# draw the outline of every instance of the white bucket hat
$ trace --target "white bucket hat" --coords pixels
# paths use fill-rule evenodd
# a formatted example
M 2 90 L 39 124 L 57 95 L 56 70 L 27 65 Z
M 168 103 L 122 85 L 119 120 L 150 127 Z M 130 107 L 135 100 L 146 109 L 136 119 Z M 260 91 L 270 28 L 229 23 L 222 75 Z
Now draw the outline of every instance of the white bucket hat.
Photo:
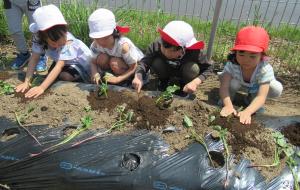
M 172 45 L 184 47 L 188 49 L 203 49 L 205 45 L 203 41 L 197 41 L 194 36 L 193 28 L 187 23 L 183 21 L 171 21 L 165 26 L 163 30 L 159 28 L 158 31 L 159 32 L 162 39 Z
M 129 32 L 129 27 L 125 27 L 117 26 L 114 14 L 109 10 L 107 9 L 101 8 L 99 9 L 98 9 L 91 14 L 88 19 L 89 31 L 89 36 L 92 38 L 102 38 L 111 35 L 116 28 L 120 33 L 125 33 Z
M 56 25 L 67 25 L 67 23 L 64 18 L 64 17 L 61 12 L 55 5 L 51 4 L 49 5 L 40 7 L 35 10 L 33 14 L 34 23 L 31 24 L 29 28 L 30 31 L 34 33 L 38 32 L 39 31 L 44 31 Z

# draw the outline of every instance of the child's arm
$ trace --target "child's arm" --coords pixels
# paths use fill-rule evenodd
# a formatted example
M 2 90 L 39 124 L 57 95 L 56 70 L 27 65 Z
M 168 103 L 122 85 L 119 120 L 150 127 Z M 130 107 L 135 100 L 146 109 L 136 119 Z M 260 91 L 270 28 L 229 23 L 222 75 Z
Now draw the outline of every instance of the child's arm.
M 259 90 L 257 95 L 253 100 L 249 106 L 244 110 L 238 113 L 238 115 L 240 118 L 240 122 L 244 124 L 251 124 L 251 115 L 257 111 L 258 109 L 264 105 L 268 94 L 269 88 L 269 83 L 265 83 L 260 85 Z
M 35 70 L 35 68 L 37 64 L 38 63 L 40 58 L 40 54 L 34 53 L 32 53 L 32 54 L 29 61 L 27 69 L 26 76 L 24 82 L 16 87 L 16 92 L 21 92 L 23 93 L 30 87 L 30 83 Z
M 233 113 L 235 116 L 237 113 L 232 103 L 229 92 L 230 84 L 230 83 L 232 79 L 231 75 L 229 73 L 225 72 L 221 77 L 220 82 L 221 80 L 221 85 L 219 90 L 219 94 L 223 103 L 224 107 L 222 109 L 220 113 L 221 116 L 226 117 L 231 114 Z
M 26 98 L 35 98 L 39 96 L 44 93 L 44 92 L 55 80 L 58 77 L 62 70 L 64 66 L 64 61 L 58 61 L 53 69 L 48 75 L 45 80 L 44 80 L 40 86 L 33 87 L 33 88 L 28 91 L 25 95 Z
M 119 76 L 113 76 L 108 78 L 107 81 L 108 82 L 112 84 L 117 84 L 125 80 L 134 74 L 137 66 L 137 63 L 136 63 L 129 65 L 129 67 L 127 71 L 121 75 Z
M 96 59 L 92 59 L 91 62 L 91 81 L 98 85 L 99 83 L 100 80 L 101 82 L 101 77 L 99 73 L 98 72 L 96 63 Z

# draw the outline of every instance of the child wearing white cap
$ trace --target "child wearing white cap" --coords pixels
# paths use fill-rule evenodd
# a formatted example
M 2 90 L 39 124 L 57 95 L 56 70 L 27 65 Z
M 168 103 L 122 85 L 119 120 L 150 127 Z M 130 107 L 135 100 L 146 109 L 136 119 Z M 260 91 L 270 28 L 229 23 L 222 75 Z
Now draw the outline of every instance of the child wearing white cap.
M 159 77 L 159 90 L 165 90 L 168 85 L 171 78 L 178 78 L 181 88 L 181 93 L 178 95 L 185 95 L 188 93 L 194 93 L 199 85 L 212 73 L 212 66 L 207 62 L 205 57 L 201 51 L 204 47 L 204 42 L 195 39 L 192 27 L 187 23 L 183 21 L 171 21 L 162 29 L 157 29 L 160 34 L 160 38 L 150 44 L 146 52 L 145 56 L 141 61 L 137 68 L 132 85 L 139 93 L 143 85 L 143 81 L 149 69 Z
M 130 79 L 130 83 L 136 69 L 138 62 L 143 58 L 143 53 L 135 46 L 131 40 L 126 37 L 122 36 L 121 34 L 129 32 L 129 28 L 125 27 L 117 26 L 114 15 L 111 11 L 106 9 L 100 8 L 95 11 L 90 15 L 88 19 L 89 30 L 89 36 L 94 40 L 90 48 L 92 52 L 92 58 L 91 71 L 92 81 L 97 84 L 101 81 L 101 76 L 104 76 L 104 78 L 108 83 L 115 84 L 126 84 Z
M 42 94 L 57 78 L 61 80 L 70 81 L 81 81 L 88 82 L 89 80 L 90 64 L 89 66 L 91 53 L 88 47 L 82 42 L 74 37 L 67 29 L 67 23 L 59 9 L 54 5 L 47 5 L 39 8 L 32 14 L 35 22 L 30 25 L 30 31 L 35 34 L 35 39 L 33 40 L 32 51 L 33 53 L 30 59 L 24 83 L 23 83 L 16 87 L 16 92 L 25 92 L 30 87 L 30 83 L 34 72 L 35 65 L 37 64 L 40 54 L 46 53 L 53 61 L 46 78 L 41 85 L 31 88 L 24 96 L 28 98 L 34 97 L 35 98 Z

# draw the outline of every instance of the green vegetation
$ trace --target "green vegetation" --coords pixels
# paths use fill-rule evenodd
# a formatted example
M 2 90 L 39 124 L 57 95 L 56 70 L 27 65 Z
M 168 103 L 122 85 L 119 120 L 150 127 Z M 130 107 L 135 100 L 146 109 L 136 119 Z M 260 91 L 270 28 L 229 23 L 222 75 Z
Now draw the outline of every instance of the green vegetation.
M 268 54 L 272 58 L 281 62 L 282 68 L 287 68 L 292 69 L 299 68 L 300 56 L 298 53 L 300 50 L 300 28 L 294 25 L 282 24 L 278 26 L 271 26 L 271 24 L 267 22 L 262 23 L 263 19 L 258 7 L 254 7 L 254 19 L 250 21 L 242 21 L 238 23 L 235 21 L 230 22 L 220 20 L 217 30 L 217 33 L 213 49 L 213 55 L 212 59 L 217 62 L 224 62 L 231 47 L 232 47 L 237 30 L 246 25 L 252 24 L 255 25 L 261 25 L 267 29 L 271 37 L 271 42 Z M 117 9 L 113 10 L 119 25 L 127 25 L 131 27 L 131 32 L 127 35 L 135 44 L 143 50 L 145 50 L 148 45 L 159 36 L 158 32 L 156 31 L 157 27 L 163 27 L 170 21 L 176 19 L 184 20 L 192 25 L 197 39 L 204 40 L 207 45 L 209 38 L 211 25 L 211 21 L 201 21 L 195 16 L 180 16 L 173 14 L 163 12 L 160 6 L 161 2 L 160 0 L 156 0 L 156 11 L 147 11 L 135 10 L 130 7 L 130 3 L 125 4 Z M 69 30 L 77 37 L 88 45 L 92 42 L 88 34 L 88 26 L 87 21 L 88 17 L 97 7 L 98 0 L 95 0 L 87 6 L 82 0 L 75 0 L 62 3 L 60 8 L 69 24 Z M 8 31 L 3 8 L 1 5 L 0 12 L 0 36 L 8 36 Z M 30 38 L 28 27 L 27 19 L 23 19 L 24 21 L 23 25 L 25 30 L 26 37 Z
M 9 95 L 14 93 L 15 92 L 14 87 L 10 84 L 2 80 L 0 80 L 0 95 Z
M 197 142 L 203 145 L 208 155 L 208 157 L 210 161 L 212 166 L 214 167 L 214 165 L 210 154 L 206 143 L 204 139 L 201 135 L 197 134 L 194 128 L 192 128 L 193 126 L 192 120 L 186 115 L 184 115 L 183 122 L 184 125 L 187 129 L 188 127 L 189 132 L 191 133 L 190 138 L 194 139 Z
M 106 95 L 105 96 L 107 99 L 108 97 L 107 93 L 108 89 L 108 85 L 106 79 L 105 82 L 101 82 L 101 84 L 99 84 L 98 96 Z
M 126 111 L 126 107 L 121 105 L 120 105 L 116 107 L 116 111 L 118 114 L 119 115 L 117 120 L 108 131 L 108 133 L 114 130 L 120 130 L 124 128 L 125 124 L 131 122 L 133 117 L 133 111 Z
M 161 108 L 162 106 L 164 107 L 168 107 L 170 105 L 173 98 L 174 93 L 178 90 L 180 89 L 180 87 L 176 85 L 172 85 L 174 86 L 168 86 L 165 91 L 164 90 L 156 100 L 155 103 L 157 106 Z

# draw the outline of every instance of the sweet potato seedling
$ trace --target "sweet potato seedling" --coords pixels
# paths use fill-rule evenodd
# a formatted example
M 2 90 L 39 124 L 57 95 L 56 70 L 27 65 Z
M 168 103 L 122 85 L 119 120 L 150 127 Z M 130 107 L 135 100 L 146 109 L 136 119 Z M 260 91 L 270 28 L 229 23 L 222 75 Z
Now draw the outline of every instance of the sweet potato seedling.
M 168 86 L 165 91 L 164 90 L 156 100 L 155 103 L 159 108 L 165 108 L 169 107 L 172 101 L 173 101 L 174 94 L 178 89 L 179 91 L 180 87 L 176 85 L 172 85 L 174 86 Z
M 105 82 L 101 82 L 101 84 L 99 84 L 98 96 L 106 95 L 105 96 L 107 99 L 108 97 L 107 93 L 108 89 L 107 81 L 105 79 Z
M 119 130 L 123 128 L 125 124 L 131 122 L 133 117 L 133 111 L 126 111 L 126 107 L 121 105 L 122 106 L 118 105 L 120 106 L 117 106 L 116 110 L 119 116 L 118 119 L 109 130 L 109 132 L 113 131 L 114 130 Z
M 205 141 L 203 137 L 197 134 L 194 128 L 192 128 L 193 126 L 192 120 L 186 115 L 184 115 L 183 122 L 184 126 L 189 130 L 191 134 L 190 137 L 199 143 L 203 145 L 208 155 L 210 161 L 213 167 L 214 167 L 214 165 L 211 157 L 207 146 Z
M 14 87 L 10 84 L 2 80 L 0 80 L 0 95 L 9 95 L 14 93 Z

